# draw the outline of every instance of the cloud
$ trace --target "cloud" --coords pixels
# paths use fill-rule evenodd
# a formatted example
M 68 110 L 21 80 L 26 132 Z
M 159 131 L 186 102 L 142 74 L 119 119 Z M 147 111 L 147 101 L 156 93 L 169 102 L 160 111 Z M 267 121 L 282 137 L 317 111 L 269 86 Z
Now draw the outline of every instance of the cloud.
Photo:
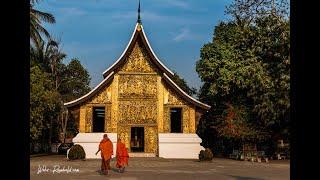
M 176 25 L 187 25 L 185 24 L 192 25 L 196 25 L 204 24 L 208 23 L 200 19 L 193 17 L 189 17 L 187 18 L 184 16 L 166 15 L 162 15 L 166 13 L 159 14 L 154 12 L 147 11 L 141 14 L 142 21 L 144 19 L 156 22 L 170 23 Z
M 190 35 L 190 30 L 187 28 L 183 28 L 180 33 L 173 38 L 173 40 L 178 42 L 184 40 L 188 39 L 188 38 L 191 34 Z
M 137 15 L 137 12 L 135 11 L 129 11 L 127 12 L 116 12 L 111 15 L 111 18 L 116 19 L 132 19 L 134 16 L 136 19 Z
M 175 35 L 173 39 L 173 41 L 177 42 L 189 40 L 200 40 L 203 38 L 200 35 L 193 33 L 190 29 L 185 27 L 186 28 L 182 28 L 180 31 L 180 33 Z
M 143 13 L 141 13 L 141 17 L 144 19 L 152 21 L 159 21 L 157 22 L 161 21 L 159 22 L 169 21 L 174 19 L 178 19 L 173 16 L 161 15 L 153 12 L 147 11 Z
M 62 7 L 64 8 L 59 8 L 59 12 L 66 16 L 70 15 L 71 16 L 75 16 L 84 15 L 88 13 L 82 9 L 74 7 Z
M 175 10 L 181 10 L 189 12 L 198 12 L 198 13 L 202 12 L 206 12 L 208 11 L 207 7 L 205 7 L 199 6 L 199 3 L 195 3 L 198 1 L 184 0 L 160 0 L 156 1 L 158 6 L 173 8 L 175 8 Z M 229 1 L 231 0 L 227 0 Z
M 171 0 L 166 2 L 170 3 L 169 4 L 169 5 L 184 9 L 189 9 L 190 7 L 190 6 L 187 2 L 179 0 Z
M 153 2 L 157 4 L 157 6 L 161 5 L 159 6 L 168 7 L 173 7 L 183 9 L 191 9 L 191 7 L 189 3 L 184 0 L 156 0 Z
M 85 15 L 89 14 L 88 12 L 84 10 L 77 7 L 59 7 L 61 8 L 56 8 L 57 13 L 56 11 L 54 14 L 54 15 L 56 18 L 57 22 L 62 24 L 69 23 L 70 21 L 70 19 L 74 19 L 81 18 L 79 17 Z
M 99 54 L 99 55 L 112 51 L 114 51 L 116 48 L 117 47 L 112 44 L 107 43 L 109 42 L 102 43 L 98 43 L 92 44 L 75 41 L 67 43 L 63 43 L 63 48 L 68 54 L 84 56 L 90 55 L 91 56 L 94 54 Z
M 161 15 L 153 12 L 145 11 L 141 13 L 141 16 L 142 20 L 160 21 L 165 21 L 171 18 L 175 18 L 174 17 L 170 17 L 165 15 Z M 111 15 L 112 18 L 117 19 L 130 19 L 137 18 L 137 12 L 135 11 L 130 11 L 128 12 L 116 12 Z

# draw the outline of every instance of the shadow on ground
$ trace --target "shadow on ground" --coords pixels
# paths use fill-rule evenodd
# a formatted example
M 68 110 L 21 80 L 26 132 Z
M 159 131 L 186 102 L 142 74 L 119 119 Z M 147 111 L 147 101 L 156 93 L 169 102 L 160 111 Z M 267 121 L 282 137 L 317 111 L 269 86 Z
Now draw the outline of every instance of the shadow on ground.
M 259 178 L 255 178 L 243 176 L 236 176 L 230 175 L 228 176 L 236 179 L 234 180 L 264 180 L 266 179 Z

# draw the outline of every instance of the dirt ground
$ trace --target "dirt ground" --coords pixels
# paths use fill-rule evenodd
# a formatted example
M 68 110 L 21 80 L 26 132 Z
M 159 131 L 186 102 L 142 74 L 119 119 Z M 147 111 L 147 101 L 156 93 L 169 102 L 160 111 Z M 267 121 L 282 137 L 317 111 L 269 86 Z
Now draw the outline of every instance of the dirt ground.
M 30 180 L 38 180 L 42 179 L 47 180 L 55 179 L 64 180 L 104 179 L 125 180 L 138 180 L 142 179 L 151 180 L 163 179 L 167 180 L 174 179 L 180 180 L 199 179 L 226 179 L 245 180 L 243 179 L 254 180 L 285 180 L 290 179 L 290 163 L 288 160 L 272 161 L 265 163 L 239 161 L 228 159 L 216 158 L 211 162 L 198 162 L 198 160 L 180 159 L 147 158 L 129 158 L 129 165 L 124 173 L 119 173 L 115 167 L 115 158 L 111 162 L 112 169 L 107 176 L 99 174 L 100 165 L 100 160 L 96 159 L 69 161 L 62 155 L 49 155 L 51 156 L 30 157 Z

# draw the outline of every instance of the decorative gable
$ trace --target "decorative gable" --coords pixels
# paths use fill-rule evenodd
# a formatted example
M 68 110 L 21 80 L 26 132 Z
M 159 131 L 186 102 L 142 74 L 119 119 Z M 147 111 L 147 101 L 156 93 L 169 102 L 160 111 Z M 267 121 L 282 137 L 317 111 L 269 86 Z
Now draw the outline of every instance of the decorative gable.
M 124 66 L 122 68 L 121 67 L 119 72 L 128 72 L 147 73 L 152 73 L 156 72 L 156 68 L 154 66 L 151 62 L 150 57 L 146 49 L 141 41 L 142 40 L 137 40 L 131 52 L 126 59 L 125 62 Z

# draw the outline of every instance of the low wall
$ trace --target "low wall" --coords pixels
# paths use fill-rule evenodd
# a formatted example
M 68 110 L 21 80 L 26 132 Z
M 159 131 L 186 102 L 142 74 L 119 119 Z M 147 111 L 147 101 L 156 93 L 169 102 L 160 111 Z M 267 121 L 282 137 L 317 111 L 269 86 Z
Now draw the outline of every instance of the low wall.
M 171 133 L 159 133 L 159 157 L 168 158 L 173 158 L 194 159 L 198 159 L 198 157 L 200 150 L 204 150 L 204 149 L 200 144 L 202 140 L 199 138 L 197 134 L 193 134 Z
M 73 139 L 73 143 L 81 145 L 84 149 L 86 154 L 86 158 L 89 159 L 101 159 L 100 151 L 96 156 L 95 153 L 97 152 L 99 144 L 102 139 L 104 134 L 108 134 L 109 139 L 110 139 L 113 144 L 113 158 L 116 154 L 116 153 L 117 133 L 78 133 Z
M 205 149 L 200 145 L 201 141 L 197 134 L 193 134 L 171 133 L 159 133 L 159 157 L 168 158 L 173 158 L 194 159 L 198 159 L 199 151 Z M 73 143 L 81 145 L 84 149 L 86 154 L 86 159 L 101 159 L 100 151 L 97 156 L 95 154 L 98 149 L 99 144 L 103 137 L 104 133 L 78 133 L 76 137 L 73 138 Z M 109 138 L 113 144 L 113 151 L 114 155 L 111 157 L 115 157 L 116 152 L 117 134 L 115 133 L 107 133 Z

